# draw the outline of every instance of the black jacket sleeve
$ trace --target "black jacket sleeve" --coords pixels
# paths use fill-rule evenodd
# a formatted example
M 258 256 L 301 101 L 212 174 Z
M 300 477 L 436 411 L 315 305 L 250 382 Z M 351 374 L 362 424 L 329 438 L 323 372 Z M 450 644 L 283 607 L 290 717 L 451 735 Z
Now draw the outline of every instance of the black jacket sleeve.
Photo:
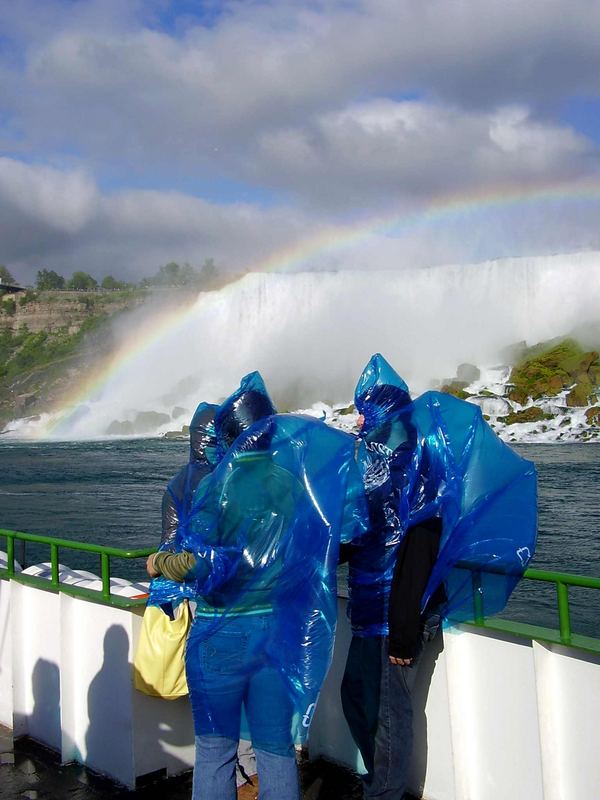
M 400 547 L 393 575 L 389 608 L 389 655 L 399 658 L 414 658 L 418 652 L 421 623 L 421 600 L 438 554 L 442 529 L 441 519 L 433 518 L 409 529 Z
M 352 550 L 352 545 L 348 543 L 340 543 L 339 553 L 338 564 L 344 564 L 349 561 Z

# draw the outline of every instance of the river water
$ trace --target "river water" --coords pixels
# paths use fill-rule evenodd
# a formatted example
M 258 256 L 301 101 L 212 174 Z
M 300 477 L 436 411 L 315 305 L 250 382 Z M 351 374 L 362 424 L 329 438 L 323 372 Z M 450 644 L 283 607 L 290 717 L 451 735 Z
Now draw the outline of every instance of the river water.
M 136 439 L 90 442 L 57 442 L 29 443 L 14 441 L 0 441 L 0 527 L 125 548 L 152 547 L 160 539 L 160 515 L 162 492 L 170 477 L 186 462 L 188 446 L 185 442 L 161 439 Z M 600 445 L 555 443 L 543 445 L 517 445 L 516 450 L 536 463 L 539 476 L 539 530 L 537 551 L 531 566 L 600 577 Z M 503 616 L 558 628 L 554 587 L 523 582 L 515 592 Z M 570 589 L 573 630 L 600 638 L 600 590 Z M 61 550 L 61 563 L 99 572 L 99 564 L 89 556 Z M 25 553 L 17 553 L 28 564 L 49 560 L 48 548 L 28 546 Z M 114 574 L 132 578 L 143 577 L 142 567 L 125 562 L 111 565 Z M 5 541 L 0 539 L 0 549 L 5 549 Z

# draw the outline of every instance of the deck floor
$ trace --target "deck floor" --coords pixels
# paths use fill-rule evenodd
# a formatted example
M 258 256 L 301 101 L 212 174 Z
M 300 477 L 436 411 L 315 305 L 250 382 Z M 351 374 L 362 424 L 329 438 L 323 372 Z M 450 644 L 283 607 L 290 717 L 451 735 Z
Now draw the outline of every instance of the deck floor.
M 11 730 L 0 727 L 0 797 L 4 800 L 58 800 L 63 797 L 72 800 L 102 800 L 106 798 L 121 798 L 131 800 L 187 800 L 191 797 L 191 772 L 175 778 L 157 781 L 130 791 L 99 775 L 77 764 L 61 765 L 56 753 L 26 738 L 13 742 Z M 362 800 L 361 780 L 352 772 L 322 760 L 311 762 L 301 760 L 300 767 L 303 800 Z M 238 800 L 256 800 L 256 789 L 249 785 L 238 791 Z

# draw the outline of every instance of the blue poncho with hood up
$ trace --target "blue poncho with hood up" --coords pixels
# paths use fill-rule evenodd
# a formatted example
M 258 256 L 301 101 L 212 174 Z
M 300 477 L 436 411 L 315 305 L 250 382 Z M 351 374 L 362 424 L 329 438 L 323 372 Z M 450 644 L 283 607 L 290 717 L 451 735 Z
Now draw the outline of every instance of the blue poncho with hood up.
M 225 454 L 213 473 L 197 487 L 182 548 L 194 554 L 196 563 L 182 585 L 195 596 L 204 621 L 199 635 L 195 628 L 191 635 L 208 637 L 230 617 L 264 611 L 273 615 L 269 638 L 263 642 L 256 661 L 279 671 L 294 709 L 292 735 L 302 741 L 331 657 L 336 619 L 336 570 L 340 543 L 361 535 L 368 523 L 361 478 L 354 459 L 355 443 L 353 437 L 306 416 L 275 414 L 259 375 L 254 373 L 243 380 L 240 389 L 219 407 L 215 417 L 218 452 Z M 189 684 L 201 685 L 201 665 L 187 662 Z M 172 590 L 153 593 L 162 602 L 180 595 L 176 583 Z M 162 580 L 165 587 L 173 582 Z
M 216 438 L 214 426 L 214 417 L 218 406 L 203 402 L 197 408 L 189 425 L 190 445 L 189 462 L 171 479 L 163 496 L 162 507 L 162 525 L 161 550 L 170 550 L 176 553 L 180 548 L 178 544 L 184 535 L 195 490 L 202 479 L 212 472 L 216 463 Z
M 259 372 L 253 372 L 243 378 L 238 388 L 219 406 L 203 402 L 199 404 L 190 424 L 190 462 L 171 480 L 163 497 L 162 512 L 163 531 L 159 551 L 182 552 L 189 532 L 188 527 L 195 492 L 201 481 L 211 474 L 239 433 L 248 428 L 253 422 L 276 412 Z M 186 598 L 196 599 L 196 590 L 190 583 L 176 582 L 160 576 L 151 582 L 148 604 L 168 607 L 168 603 Z
M 412 401 L 406 384 L 379 353 L 371 358 L 356 386 L 355 403 L 364 420 L 358 457 L 368 499 L 370 519 L 370 532 L 352 547 L 349 567 L 350 617 L 354 633 L 365 636 L 387 634 L 389 594 L 399 547 L 408 529 L 437 516 L 443 522 L 439 554 L 422 600 L 421 609 L 443 583 L 446 597 L 441 613 L 455 622 L 501 611 L 534 553 L 537 522 L 535 465 L 517 455 L 510 447 L 502 442 L 485 422 L 478 407 L 443 393 L 427 392 Z

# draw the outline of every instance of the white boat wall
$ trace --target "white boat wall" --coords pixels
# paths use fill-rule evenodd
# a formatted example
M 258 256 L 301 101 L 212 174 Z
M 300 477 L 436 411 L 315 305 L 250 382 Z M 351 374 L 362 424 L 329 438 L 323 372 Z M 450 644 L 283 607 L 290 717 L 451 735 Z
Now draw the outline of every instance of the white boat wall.
M 599 795 L 600 771 L 598 720 L 600 716 L 600 654 L 465 625 L 446 629 L 425 655 L 420 670 L 415 703 L 415 747 L 411 770 L 410 790 L 428 800 L 591 800 Z M 167 701 L 142 695 L 133 688 L 132 659 L 141 625 L 141 607 L 119 608 L 68 594 L 75 578 L 70 570 L 64 570 L 71 582 L 63 582 L 61 591 L 25 585 L 17 577 L 0 579 L 0 723 L 13 729 L 15 737 L 27 735 L 60 752 L 63 762 L 78 761 L 132 788 L 147 773 L 179 774 L 193 765 L 194 736 L 188 699 Z M 335 656 L 310 729 L 309 757 L 321 756 L 359 770 L 363 768 L 341 712 L 339 689 L 350 634 L 345 613 L 345 600 L 340 597 Z M 112 591 L 131 596 L 127 586 L 115 583 Z

